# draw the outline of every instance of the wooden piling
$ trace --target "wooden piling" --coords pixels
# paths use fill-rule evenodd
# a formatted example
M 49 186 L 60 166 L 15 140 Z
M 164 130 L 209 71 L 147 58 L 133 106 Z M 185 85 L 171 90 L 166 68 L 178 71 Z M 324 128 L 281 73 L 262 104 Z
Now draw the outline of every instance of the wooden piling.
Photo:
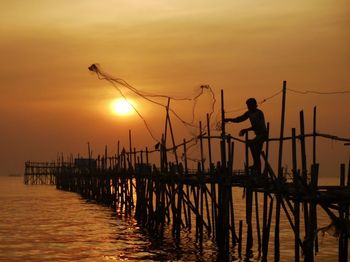
M 228 180 L 226 164 L 226 140 L 225 123 L 224 100 L 224 94 L 222 89 L 221 91 L 221 124 L 222 122 L 221 131 L 221 139 L 220 143 L 221 147 L 220 146 L 221 156 L 221 172 L 219 180 L 219 193 L 218 210 L 217 231 L 217 235 L 216 237 L 220 253 L 228 256 L 229 246 L 229 240 L 228 227 L 229 223 L 228 216 L 228 184 L 227 186 Z
M 216 226 L 215 226 L 217 222 L 216 219 L 217 215 L 216 194 L 216 189 L 214 181 L 214 179 L 210 186 L 211 192 L 211 201 L 212 221 L 212 228 L 213 234 L 216 234 Z M 209 172 L 212 177 L 214 176 L 214 173 L 212 159 L 211 142 L 211 138 L 210 119 L 209 114 L 207 114 L 207 121 L 208 145 L 209 168 Z
M 310 191 L 311 202 L 309 206 L 310 208 L 309 212 L 310 216 L 309 217 L 310 223 L 307 228 L 307 237 L 304 242 L 305 257 L 305 261 L 308 261 L 313 262 L 314 260 L 314 243 L 316 235 L 315 236 L 317 229 L 316 224 L 315 222 L 317 217 L 316 214 L 317 210 L 316 209 L 316 204 L 317 204 L 316 200 L 317 192 L 318 174 L 318 170 L 319 168 L 317 164 L 313 164 L 311 170 L 311 179 L 309 193 Z
M 306 185 L 308 184 L 307 177 L 307 168 L 306 151 L 305 138 L 304 119 L 304 112 L 300 110 L 300 138 L 301 158 L 301 163 L 302 169 L 301 173 L 302 177 L 302 182 L 305 186 Z M 307 239 L 307 229 L 309 222 L 309 216 L 308 212 L 309 208 L 308 207 L 308 203 L 304 201 L 303 204 L 304 218 L 305 236 Z
M 260 256 L 261 248 L 261 236 L 260 227 L 259 210 L 259 205 L 258 196 L 258 192 L 254 192 L 255 198 L 255 208 L 256 224 L 256 228 L 258 244 L 258 250 Z
M 348 237 L 344 236 L 344 243 L 343 241 L 344 249 L 344 257 L 348 258 L 348 248 L 349 250 L 348 241 Z M 349 203 L 348 203 L 346 204 L 345 205 L 345 221 L 349 221 L 350 212 L 349 207 Z M 350 187 L 350 159 L 348 165 L 347 183 L 347 188 L 349 191 Z
M 339 262 L 343 262 L 347 261 L 347 247 L 345 247 L 345 242 L 346 244 L 345 238 L 347 239 L 348 237 L 346 233 L 342 230 L 340 233 L 339 237 L 338 252 L 338 260 Z M 341 164 L 340 167 L 340 186 L 343 187 L 345 186 L 345 164 Z M 345 219 L 345 213 L 347 212 L 342 211 L 346 209 L 346 207 L 344 204 L 340 204 L 339 207 L 339 218 L 343 220 Z
M 238 253 L 240 259 L 242 256 L 242 240 L 243 226 L 243 222 L 241 219 L 239 222 L 239 232 L 238 247 Z
M 297 164 L 297 158 L 296 137 L 296 132 L 295 128 L 292 128 L 292 164 L 293 180 L 293 184 L 295 188 L 295 195 L 296 193 L 294 204 L 294 217 L 295 233 L 294 238 L 295 236 L 294 245 L 294 251 L 295 261 L 298 262 L 300 261 L 300 250 L 299 246 L 300 232 L 300 217 L 299 190 L 299 185 L 300 181 L 298 173 Z
M 279 149 L 278 154 L 278 178 L 281 182 L 283 178 L 282 162 L 283 152 L 283 143 L 285 119 L 286 96 L 286 81 L 283 81 L 282 100 L 281 122 L 280 133 Z M 279 261 L 280 259 L 280 239 L 279 235 L 280 217 L 280 213 L 281 197 L 278 193 L 276 197 L 277 200 L 276 205 L 275 226 L 275 258 L 274 256 L 275 261 Z
M 316 140 L 317 136 L 316 129 L 316 124 L 317 110 L 316 105 L 313 109 L 313 165 L 317 164 L 316 163 Z M 319 250 L 318 243 L 318 236 L 316 233 L 315 240 L 315 252 L 316 254 Z M 315 216 L 316 216 L 315 221 L 315 228 L 317 228 L 317 213 L 316 211 Z
M 235 227 L 235 223 L 234 204 L 233 189 L 232 187 L 229 191 L 230 209 L 230 218 L 231 226 L 230 224 L 231 232 L 231 241 L 233 246 L 235 246 L 237 241 L 237 237 Z M 229 138 L 228 142 L 229 146 L 229 174 L 231 178 L 233 174 L 234 150 L 234 142 L 231 142 Z
M 262 259 L 263 261 L 267 261 L 268 246 L 269 238 L 269 234 L 267 225 L 268 205 L 268 194 L 265 190 L 264 194 L 263 205 L 263 221 L 262 225 L 263 229 L 262 240 Z M 267 139 L 265 146 L 265 152 L 266 158 L 268 161 L 269 153 L 269 139 Z M 265 163 L 263 175 L 266 177 L 268 176 L 267 169 L 267 163 Z M 267 138 L 269 138 L 269 131 L 270 127 L 269 126 L 269 121 L 267 124 Z

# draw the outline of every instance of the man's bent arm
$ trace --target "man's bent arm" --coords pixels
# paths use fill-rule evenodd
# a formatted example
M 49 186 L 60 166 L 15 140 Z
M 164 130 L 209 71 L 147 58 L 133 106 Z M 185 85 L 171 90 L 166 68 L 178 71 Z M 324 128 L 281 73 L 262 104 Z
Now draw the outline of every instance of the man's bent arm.
M 235 118 L 227 118 L 226 121 L 228 122 L 232 122 L 237 123 L 242 122 L 248 119 L 248 117 L 249 117 L 247 112 L 242 115 Z

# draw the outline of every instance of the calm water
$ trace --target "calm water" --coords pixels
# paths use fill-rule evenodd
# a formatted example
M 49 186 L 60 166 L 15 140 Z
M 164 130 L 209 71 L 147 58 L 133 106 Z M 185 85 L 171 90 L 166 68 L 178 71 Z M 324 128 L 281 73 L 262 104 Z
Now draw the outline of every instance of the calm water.
M 119 261 L 214 261 L 216 257 L 216 249 L 211 239 L 205 239 L 203 252 L 199 252 L 193 237 L 193 233 L 183 231 L 180 245 L 176 246 L 169 232 L 163 240 L 152 239 L 148 234 L 139 227 L 134 219 L 126 219 L 119 216 L 110 208 L 87 202 L 77 194 L 57 190 L 52 186 L 25 186 L 19 177 L 0 177 L 0 261 L 106 261 L 110 260 Z M 286 219 L 282 215 L 281 232 L 281 261 L 290 261 L 294 259 L 294 242 L 292 232 Z M 337 240 L 330 236 L 326 235 L 320 238 L 320 251 L 315 261 L 337 261 Z M 245 213 L 241 191 L 235 192 L 235 204 L 236 220 L 244 219 Z M 319 226 L 329 225 L 329 220 L 323 212 L 319 212 Z M 273 255 L 273 231 L 272 229 L 269 253 Z M 236 250 L 232 250 L 232 260 L 237 261 Z M 257 251 L 253 260 L 259 261 Z

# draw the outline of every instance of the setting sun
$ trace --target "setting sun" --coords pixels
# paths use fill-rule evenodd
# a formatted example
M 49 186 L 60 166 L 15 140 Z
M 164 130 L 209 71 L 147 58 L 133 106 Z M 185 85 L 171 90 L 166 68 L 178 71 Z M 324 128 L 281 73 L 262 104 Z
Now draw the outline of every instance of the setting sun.
M 118 98 L 120 99 L 113 100 L 111 104 L 111 109 L 114 114 L 123 116 L 132 114 L 134 111 L 133 106 L 128 101 L 123 98 Z

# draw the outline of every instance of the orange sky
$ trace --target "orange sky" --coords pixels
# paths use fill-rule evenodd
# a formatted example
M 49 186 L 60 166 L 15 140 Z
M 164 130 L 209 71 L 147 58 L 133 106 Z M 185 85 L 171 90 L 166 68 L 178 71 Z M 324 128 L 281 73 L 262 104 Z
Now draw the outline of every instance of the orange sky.
M 301 90 L 333 91 L 350 89 L 349 71 L 350 65 L 350 6 L 347 1 L 336 0 L 290 1 L 185 1 L 137 0 L 119 1 L 77 0 L 73 1 L 31 0 L 0 1 L 0 53 L 0 122 L 0 174 L 22 173 L 24 160 L 54 160 L 58 152 L 78 154 L 87 153 L 87 140 L 91 143 L 96 153 L 102 152 L 106 143 L 115 152 L 117 139 L 127 146 L 128 128 L 133 130 L 135 144 L 143 146 L 154 144 L 144 127 L 143 123 L 136 115 L 129 117 L 118 117 L 110 113 L 109 103 L 120 95 L 106 82 L 98 80 L 95 75 L 88 72 L 87 67 L 93 63 L 98 63 L 111 75 L 122 78 L 141 90 L 165 94 L 182 96 L 193 95 L 195 89 L 202 84 L 210 84 L 219 99 L 220 89 L 225 89 L 226 110 L 244 107 L 246 98 L 253 96 L 259 101 L 281 90 L 282 80 L 287 80 L 289 88 Z M 350 138 L 350 109 L 348 105 L 350 94 L 333 96 L 299 95 L 288 92 L 287 97 L 287 116 L 286 135 L 290 134 L 290 127 L 298 127 L 298 114 L 301 109 L 305 110 L 307 122 L 307 131 L 311 131 L 312 107 L 318 105 L 318 131 Z M 329 175 L 338 174 L 338 163 L 348 161 L 350 147 L 345 148 L 341 142 L 320 141 L 318 159 Z M 138 99 L 139 108 L 158 136 L 164 128 L 164 111 Z M 267 119 L 271 123 L 273 136 L 279 135 L 280 97 L 276 97 L 261 106 Z M 183 118 L 190 119 L 190 105 L 177 107 Z M 235 135 L 247 124 L 230 125 L 228 131 Z M 179 127 L 176 132 L 178 142 L 189 135 Z M 208 111 L 205 100 L 200 103 L 198 115 L 203 115 Z M 241 158 L 237 155 L 237 168 L 241 165 Z

